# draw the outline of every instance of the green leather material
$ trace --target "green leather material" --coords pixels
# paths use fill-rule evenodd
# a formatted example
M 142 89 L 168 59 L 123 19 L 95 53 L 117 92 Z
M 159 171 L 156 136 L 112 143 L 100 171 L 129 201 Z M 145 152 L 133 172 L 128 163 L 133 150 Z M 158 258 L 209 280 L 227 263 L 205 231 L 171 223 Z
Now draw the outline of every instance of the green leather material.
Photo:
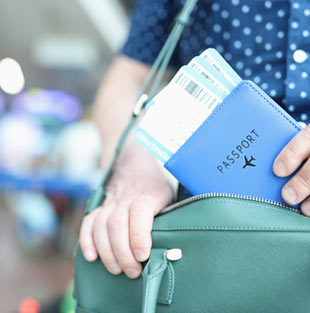
M 144 268 L 142 275 L 143 279 L 142 313 L 156 313 L 156 303 L 160 304 L 171 305 L 173 298 L 173 294 L 175 286 L 175 279 L 174 270 L 172 265 L 175 261 L 171 262 L 167 260 L 165 255 L 166 249 L 152 249 L 148 262 Z
M 156 217 L 152 233 L 153 250 L 179 248 L 183 253 L 182 259 L 173 263 L 175 283 L 169 305 L 157 301 L 156 313 L 287 313 L 310 313 L 310 219 L 297 212 L 271 204 L 222 196 L 199 199 L 182 205 L 178 208 Z M 143 276 L 133 281 L 124 275 L 115 276 L 107 272 L 100 259 L 93 263 L 87 263 L 78 247 L 75 263 L 75 294 L 77 302 L 77 313 L 137 313 L 142 311 L 143 293 Z M 159 290 L 158 300 L 167 298 L 167 284 L 169 284 L 169 271 L 165 270 Z
M 142 275 L 143 279 L 142 313 L 155 313 L 159 290 L 160 288 L 163 276 L 168 267 L 168 262 L 165 256 L 165 249 L 152 249 L 150 257 L 148 262 L 144 268 Z
M 172 264 L 175 262 L 168 262 L 168 266 L 167 269 L 164 274 L 162 280 L 159 290 L 157 301 L 158 304 L 170 305 L 172 303 L 173 299 L 173 295 L 175 287 L 175 276 L 173 266 Z

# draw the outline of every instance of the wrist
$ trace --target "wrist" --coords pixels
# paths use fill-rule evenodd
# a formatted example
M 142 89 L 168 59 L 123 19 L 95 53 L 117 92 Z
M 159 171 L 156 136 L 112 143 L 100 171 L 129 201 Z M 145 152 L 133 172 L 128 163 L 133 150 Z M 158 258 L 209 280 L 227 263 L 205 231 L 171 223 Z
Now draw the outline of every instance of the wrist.
M 151 179 L 159 180 L 166 184 L 169 189 L 170 187 L 176 198 L 178 182 L 164 167 L 154 156 L 138 143 L 135 140 L 131 134 L 127 139 L 115 163 L 113 171 L 121 173 L 126 175 L 134 175 L 138 176 L 140 175 L 149 177 Z M 113 153 L 113 149 L 108 154 L 106 149 L 104 151 L 103 163 L 105 169 L 108 163 L 112 159 Z

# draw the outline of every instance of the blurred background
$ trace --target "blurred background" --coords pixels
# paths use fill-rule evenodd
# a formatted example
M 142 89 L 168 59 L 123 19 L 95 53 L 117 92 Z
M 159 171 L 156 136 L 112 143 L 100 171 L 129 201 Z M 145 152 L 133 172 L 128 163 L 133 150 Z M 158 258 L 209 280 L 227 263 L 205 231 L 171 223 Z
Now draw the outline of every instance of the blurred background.
M 101 175 L 98 167 L 101 148 L 97 131 L 90 119 L 90 111 L 98 85 L 114 54 L 118 51 L 126 37 L 133 0 L 27 0 L 0 0 L 0 191 L 0 313 L 19 313 L 60 312 L 69 312 L 71 304 L 62 302 L 63 295 L 72 278 L 73 270 L 73 254 L 86 201 L 91 189 Z

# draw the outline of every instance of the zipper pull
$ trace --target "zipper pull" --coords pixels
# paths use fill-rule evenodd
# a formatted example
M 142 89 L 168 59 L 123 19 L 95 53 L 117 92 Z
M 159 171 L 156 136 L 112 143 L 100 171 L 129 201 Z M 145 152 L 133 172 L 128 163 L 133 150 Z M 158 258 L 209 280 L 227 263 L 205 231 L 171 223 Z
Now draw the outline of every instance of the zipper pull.
M 173 249 L 166 250 L 166 258 L 170 261 L 176 261 L 181 259 L 182 257 L 182 250 L 177 248 Z

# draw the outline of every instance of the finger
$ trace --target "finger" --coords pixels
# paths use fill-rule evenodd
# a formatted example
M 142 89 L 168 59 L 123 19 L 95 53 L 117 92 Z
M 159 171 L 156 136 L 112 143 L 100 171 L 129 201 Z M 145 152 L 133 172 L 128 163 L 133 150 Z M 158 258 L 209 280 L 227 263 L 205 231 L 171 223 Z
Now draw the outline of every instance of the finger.
M 308 125 L 293 138 L 283 149 L 274 161 L 273 168 L 274 173 L 278 176 L 283 177 L 287 176 L 291 174 L 300 166 L 302 162 L 310 156 L 310 125 Z
M 111 203 L 112 204 L 106 205 L 102 208 L 96 219 L 94 227 L 94 239 L 98 252 L 103 263 L 108 271 L 115 275 L 120 274 L 122 270 L 117 261 L 114 255 L 109 238 L 107 227 L 107 221 L 109 216 L 115 207 L 115 204 Z
M 310 217 L 310 198 L 306 198 L 308 199 L 304 200 L 301 206 L 301 210 L 304 215 Z
M 87 261 L 91 262 L 96 260 L 98 256 L 97 250 L 96 249 L 92 231 L 94 222 L 94 220 L 98 212 L 98 208 L 86 216 L 83 219 L 80 231 L 80 244 L 82 252 Z
M 282 192 L 282 198 L 288 203 L 293 205 L 299 203 L 305 199 L 310 193 L 310 158 L 302 167 L 293 178 L 291 178 L 287 184 L 283 187 Z
M 129 213 L 130 214 L 129 221 L 130 238 L 131 248 L 137 261 L 142 262 L 148 259 L 150 252 L 152 243 L 151 234 L 153 224 L 154 216 L 164 207 L 171 201 L 171 196 L 169 196 L 168 192 L 163 191 L 163 192 L 156 194 L 157 193 L 149 194 L 144 194 L 137 198 L 132 204 Z
M 131 251 L 129 240 L 129 223 L 128 221 L 129 217 L 128 213 L 130 202 L 123 201 L 119 203 L 117 207 L 113 212 L 109 218 L 108 223 L 108 227 L 109 237 L 113 252 L 117 260 L 119 265 L 129 278 L 137 278 L 140 274 L 142 269 L 141 264 L 136 261 Z

